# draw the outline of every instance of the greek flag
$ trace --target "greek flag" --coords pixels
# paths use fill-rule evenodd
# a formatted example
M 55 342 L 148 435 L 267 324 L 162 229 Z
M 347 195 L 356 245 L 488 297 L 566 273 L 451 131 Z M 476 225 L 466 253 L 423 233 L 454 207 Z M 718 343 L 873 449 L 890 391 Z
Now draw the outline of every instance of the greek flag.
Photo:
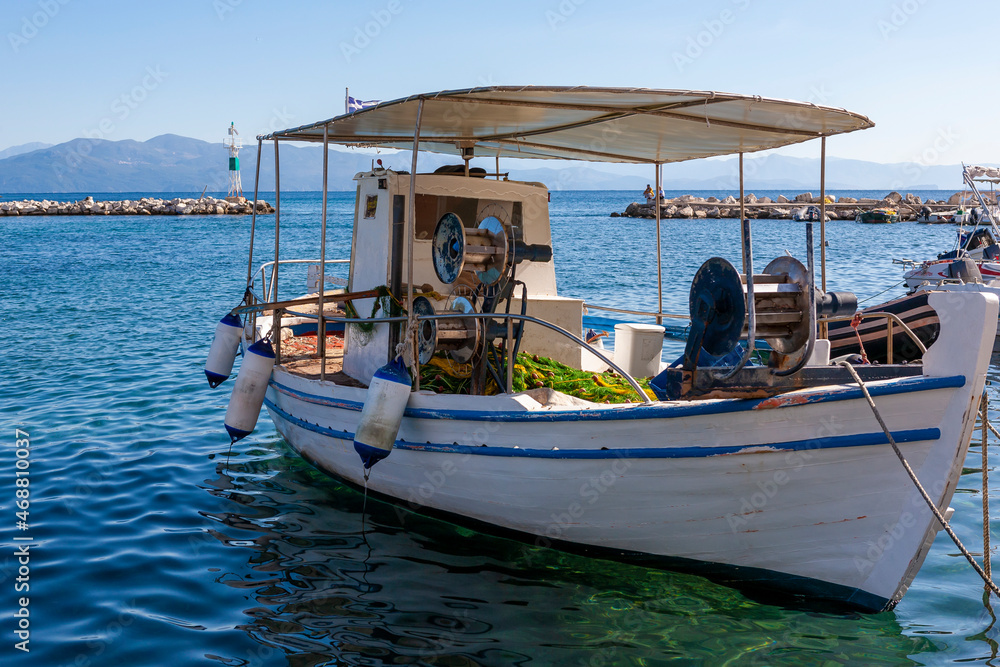
M 350 113 L 377 105 L 382 101 L 380 100 L 371 100 L 365 101 L 357 99 L 348 95 L 346 98 L 345 107 L 345 113 Z

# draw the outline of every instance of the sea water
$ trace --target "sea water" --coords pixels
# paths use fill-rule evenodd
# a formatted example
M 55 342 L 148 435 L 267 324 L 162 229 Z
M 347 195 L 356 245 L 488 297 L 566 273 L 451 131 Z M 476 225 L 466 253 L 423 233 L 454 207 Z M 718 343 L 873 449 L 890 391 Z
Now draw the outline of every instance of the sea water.
M 0 664 L 90 667 L 94 665 L 578 665 L 737 664 L 741 665 L 990 663 L 998 653 L 992 604 L 984 604 L 982 583 L 942 532 L 907 595 L 894 611 L 876 614 L 839 613 L 768 604 L 700 577 L 577 556 L 494 537 L 369 498 L 364 510 L 362 494 L 317 472 L 290 450 L 264 414 L 254 434 L 231 448 L 222 423 L 233 380 L 210 390 L 201 371 L 217 320 L 240 302 L 247 275 L 250 216 L 0 218 L 3 358 L 0 404 Z M 623 192 L 553 192 L 550 206 L 559 290 L 601 305 L 654 310 L 658 302 L 654 221 L 608 217 L 639 196 Z M 900 293 L 901 269 L 892 258 L 927 258 L 952 247 L 955 227 L 908 224 L 867 225 L 835 220 L 827 225 L 828 289 L 852 290 L 871 304 Z M 686 313 L 690 278 L 710 255 L 741 262 L 736 220 L 667 220 L 661 224 L 664 311 Z M 319 195 L 287 192 L 282 198 L 281 257 L 317 257 Z M 973 551 L 981 552 L 980 448 L 973 445 L 953 503 L 955 529 Z M 805 234 L 802 222 L 754 220 L 754 269 L 787 251 L 804 260 Z M 327 258 L 348 257 L 354 193 L 332 193 Z M 273 216 L 259 216 L 254 265 L 273 258 Z M 305 275 L 290 269 L 279 278 L 282 296 L 305 291 Z

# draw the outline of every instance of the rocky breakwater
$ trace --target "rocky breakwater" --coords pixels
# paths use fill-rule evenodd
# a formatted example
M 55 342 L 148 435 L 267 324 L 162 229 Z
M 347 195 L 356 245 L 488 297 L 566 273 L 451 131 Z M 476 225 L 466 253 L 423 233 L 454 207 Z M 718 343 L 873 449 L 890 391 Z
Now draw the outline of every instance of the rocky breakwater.
M 962 193 L 957 193 L 946 200 L 923 200 L 918 196 L 909 193 L 902 195 L 897 192 L 891 192 L 881 199 L 841 197 L 837 198 L 827 195 L 826 212 L 830 220 L 843 219 L 852 220 L 861 212 L 877 208 L 888 208 L 897 210 L 901 220 L 916 220 L 922 209 L 926 208 L 933 212 L 952 210 L 961 203 Z M 675 198 L 660 200 L 660 219 L 674 218 L 687 219 L 710 218 L 739 218 L 740 203 L 738 198 L 731 196 L 721 199 L 714 197 L 700 198 L 693 195 L 683 195 Z M 810 205 L 820 205 L 821 198 L 810 193 L 802 193 L 790 198 L 780 194 L 774 201 L 768 197 L 757 197 L 751 193 L 744 196 L 744 210 L 748 218 L 781 219 L 791 219 L 796 211 Z M 654 203 L 640 203 L 632 202 L 622 213 L 612 212 L 611 217 L 655 218 L 656 212 Z
M 82 200 L 71 202 L 24 200 L 18 201 L 0 202 L 0 216 L 51 215 L 189 215 L 248 214 L 253 212 L 254 205 L 251 200 L 231 201 L 211 197 L 162 199 L 149 197 L 138 200 L 98 201 L 89 196 Z M 257 201 L 257 214 L 274 213 L 274 208 L 265 201 Z

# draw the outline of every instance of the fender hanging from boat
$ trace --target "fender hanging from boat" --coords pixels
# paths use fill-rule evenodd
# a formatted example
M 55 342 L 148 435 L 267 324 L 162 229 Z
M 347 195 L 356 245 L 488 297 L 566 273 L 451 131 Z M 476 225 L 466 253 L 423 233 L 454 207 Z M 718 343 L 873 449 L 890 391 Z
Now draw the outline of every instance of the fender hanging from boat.
M 396 358 L 380 368 L 374 373 L 362 411 L 358 428 L 354 440 L 354 446 L 360 457 L 365 469 L 369 469 L 376 463 L 389 455 L 393 447 L 410 394 L 412 381 L 408 370 L 400 359 Z
M 211 388 L 215 388 L 231 376 L 232 369 L 238 350 L 240 338 L 243 331 L 243 324 L 237 315 L 230 313 L 221 319 L 217 325 L 213 339 L 206 362 L 204 371 Z
M 247 348 L 228 406 L 225 419 L 225 426 L 233 443 L 252 433 L 257 422 L 273 367 L 275 362 L 275 355 L 271 344 L 266 340 L 259 340 Z

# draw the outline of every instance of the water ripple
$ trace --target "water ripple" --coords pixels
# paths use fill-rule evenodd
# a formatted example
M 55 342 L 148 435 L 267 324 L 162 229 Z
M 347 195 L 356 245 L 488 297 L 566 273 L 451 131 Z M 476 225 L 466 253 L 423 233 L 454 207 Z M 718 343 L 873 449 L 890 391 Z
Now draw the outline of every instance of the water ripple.
M 705 579 L 544 550 L 401 511 L 324 477 L 288 450 L 265 417 L 255 434 L 231 450 L 221 425 L 232 383 L 208 390 L 201 368 L 217 319 L 238 301 L 245 269 L 248 219 L 92 217 L 76 220 L 42 217 L 0 221 L 0 232 L 13 241 L 0 246 L 0 264 L 8 269 L 0 330 L 9 335 L 0 410 L 10 435 L 15 425 L 31 433 L 31 611 L 35 629 L 31 665 L 193 664 L 246 665 L 493 665 L 812 664 L 918 664 L 985 660 L 996 653 L 996 628 L 982 601 L 981 586 L 941 535 L 907 596 L 894 612 L 871 615 L 821 613 L 768 605 Z M 649 221 L 606 218 L 630 199 L 619 193 L 553 193 L 553 234 L 560 291 L 610 305 L 651 308 L 656 304 L 654 227 Z M 951 227 L 830 225 L 829 287 L 871 295 L 900 278 L 890 256 L 922 256 L 951 244 Z M 664 222 L 665 309 L 686 313 L 688 281 L 704 258 L 714 254 L 739 262 L 735 221 Z M 307 254 L 315 238 L 314 194 L 283 195 L 282 242 L 288 254 Z M 979 530 L 979 449 L 973 448 L 955 500 L 957 530 L 974 547 Z M 803 227 L 787 221 L 754 221 L 758 266 L 786 250 L 802 255 Z M 336 192 L 328 257 L 346 257 L 353 196 Z M 11 540 L 0 556 L 0 582 L 8 587 L 17 570 Z M 9 508 L 15 489 L 12 475 L 0 472 L 0 508 Z M 13 470 L 13 448 L 0 448 L 2 470 Z M 304 277 L 290 272 L 287 285 L 304 284 Z M 269 248 L 266 228 L 257 247 Z

